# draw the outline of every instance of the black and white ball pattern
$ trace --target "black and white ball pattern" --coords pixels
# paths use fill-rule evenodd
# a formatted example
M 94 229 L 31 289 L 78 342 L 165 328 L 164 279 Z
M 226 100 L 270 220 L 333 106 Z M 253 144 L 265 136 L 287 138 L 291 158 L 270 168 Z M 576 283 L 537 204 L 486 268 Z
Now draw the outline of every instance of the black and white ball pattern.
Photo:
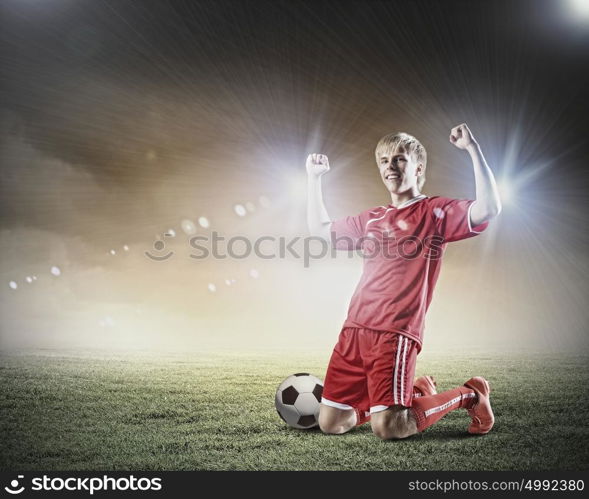
M 319 410 L 323 388 L 323 384 L 321 380 L 311 374 L 305 373 L 296 373 L 285 379 L 279 386 L 276 392 L 275 401 L 276 409 L 281 419 L 287 423 L 291 427 L 299 429 L 307 429 L 312 428 L 318 425 L 318 420 Z

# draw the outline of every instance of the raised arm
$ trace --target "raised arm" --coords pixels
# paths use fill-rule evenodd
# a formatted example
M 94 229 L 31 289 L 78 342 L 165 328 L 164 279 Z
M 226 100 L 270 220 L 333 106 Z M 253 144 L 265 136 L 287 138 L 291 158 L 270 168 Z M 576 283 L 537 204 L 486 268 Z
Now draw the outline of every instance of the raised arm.
M 497 187 L 493 173 L 487 164 L 479 146 L 466 124 L 462 124 L 452 129 L 450 136 L 450 142 L 460 149 L 466 150 L 469 154 L 473 163 L 476 191 L 476 201 L 474 202 L 470 211 L 470 222 L 473 227 L 491 219 L 498 215 L 501 210 L 501 202 Z
M 330 231 L 331 221 L 323 201 L 321 181 L 322 175 L 329 171 L 329 164 L 327 156 L 320 154 L 310 154 L 307 159 L 306 164 L 308 179 L 307 216 L 307 222 L 310 235 L 322 238 L 329 243 L 330 240 Z

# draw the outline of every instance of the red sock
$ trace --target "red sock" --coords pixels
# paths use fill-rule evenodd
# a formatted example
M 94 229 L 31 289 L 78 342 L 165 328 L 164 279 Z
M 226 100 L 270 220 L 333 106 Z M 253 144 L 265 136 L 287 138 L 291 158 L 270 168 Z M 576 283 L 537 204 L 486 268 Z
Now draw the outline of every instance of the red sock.
M 369 411 L 367 411 L 357 408 L 355 408 L 356 419 L 356 423 L 355 426 L 359 426 L 369 421 L 370 421 L 371 416 Z
M 436 395 L 421 397 L 413 399 L 412 410 L 417 423 L 417 427 L 420 432 L 424 430 L 438 421 L 449 412 L 459 408 L 471 408 L 476 401 L 476 393 L 471 389 L 463 386 Z

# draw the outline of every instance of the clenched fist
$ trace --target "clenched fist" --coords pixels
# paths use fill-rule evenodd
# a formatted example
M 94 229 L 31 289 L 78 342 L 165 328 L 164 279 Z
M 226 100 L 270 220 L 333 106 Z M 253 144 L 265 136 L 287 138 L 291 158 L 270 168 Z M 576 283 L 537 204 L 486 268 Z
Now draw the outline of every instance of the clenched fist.
M 467 149 L 469 146 L 476 145 L 476 142 L 473 136 L 466 123 L 457 126 L 452 129 L 449 138 L 450 142 L 460 149 Z
M 306 169 L 309 176 L 319 177 L 329 171 L 329 165 L 328 156 L 321 154 L 310 154 L 306 161 Z

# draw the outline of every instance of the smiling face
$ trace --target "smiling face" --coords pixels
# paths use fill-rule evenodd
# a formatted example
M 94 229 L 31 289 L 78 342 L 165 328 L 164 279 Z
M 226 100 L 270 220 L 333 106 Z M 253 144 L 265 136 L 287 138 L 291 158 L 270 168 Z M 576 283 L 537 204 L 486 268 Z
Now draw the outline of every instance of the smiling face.
M 382 180 L 388 191 L 392 193 L 400 193 L 409 191 L 415 188 L 419 189 L 419 179 L 423 173 L 423 165 L 417 162 L 415 155 L 407 152 L 401 145 L 396 150 L 388 152 L 386 151 L 381 152 L 377 162 Z
M 405 133 L 397 133 L 384 136 L 377 145 L 375 155 L 381 178 L 389 192 L 399 194 L 411 191 L 419 192 L 425 183 L 426 153 L 425 149 L 415 137 Z

